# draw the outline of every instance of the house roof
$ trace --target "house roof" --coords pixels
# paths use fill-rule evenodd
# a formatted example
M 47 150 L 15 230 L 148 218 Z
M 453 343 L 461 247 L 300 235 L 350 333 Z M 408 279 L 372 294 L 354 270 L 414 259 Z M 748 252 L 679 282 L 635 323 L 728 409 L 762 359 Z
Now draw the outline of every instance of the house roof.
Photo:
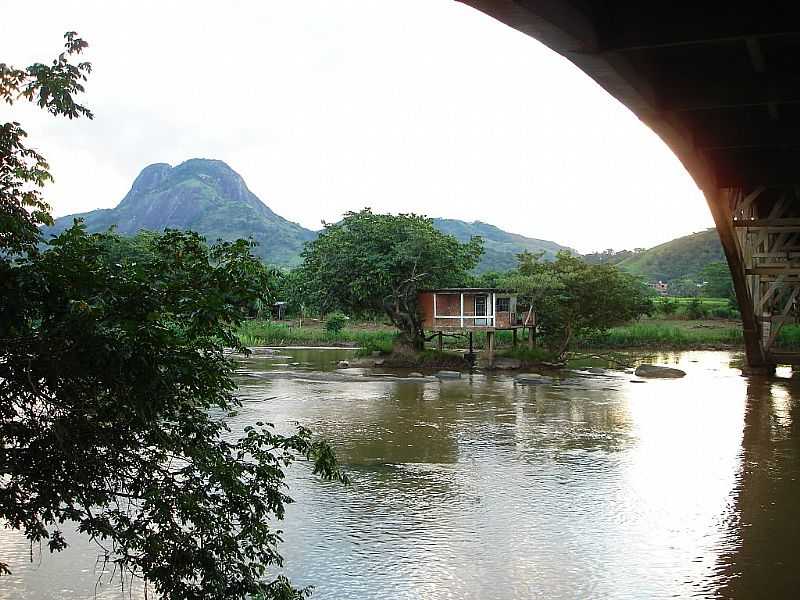
M 494 288 L 467 287 L 463 288 L 441 288 L 423 289 L 419 292 L 440 293 L 475 293 L 473 294 L 482 293 L 515 293 L 511 290 L 506 288 Z

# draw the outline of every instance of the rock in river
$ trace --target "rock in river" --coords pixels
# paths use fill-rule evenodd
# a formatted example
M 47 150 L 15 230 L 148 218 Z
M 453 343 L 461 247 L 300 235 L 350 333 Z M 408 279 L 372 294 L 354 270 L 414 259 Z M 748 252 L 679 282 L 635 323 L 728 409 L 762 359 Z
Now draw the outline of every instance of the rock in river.
M 436 372 L 435 376 L 440 379 L 458 379 L 461 377 L 461 373 L 457 371 L 451 371 L 444 370 Z
M 526 385 L 531 385 L 548 384 L 552 383 L 552 379 L 535 373 L 526 373 L 517 375 L 514 379 L 515 383 Z
M 350 365 L 349 361 L 345 360 L 340 360 L 339 362 L 338 360 L 337 367 L 340 368 L 348 368 Z
M 634 373 L 636 377 L 651 378 L 680 378 L 686 375 L 684 371 L 674 368 L 655 365 L 643 364 L 637 367 Z
M 509 369 L 519 369 L 521 366 L 521 362 L 519 359 L 511 358 L 497 358 L 494 362 L 493 367 L 496 369 L 500 369 L 504 370 Z

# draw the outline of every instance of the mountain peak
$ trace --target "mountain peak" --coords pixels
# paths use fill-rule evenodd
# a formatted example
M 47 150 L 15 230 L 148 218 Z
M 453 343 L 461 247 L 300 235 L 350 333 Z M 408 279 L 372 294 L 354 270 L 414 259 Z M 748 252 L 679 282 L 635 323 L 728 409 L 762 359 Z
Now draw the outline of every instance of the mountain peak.
M 141 230 L 161 231 L 166 228 L 189 229 L 199 232 L 212 242 L 218 239 L 231 240 L 251 237 L 260 244 L 254 251 L 266 261 L 276 264 L 296 264 L 304 242 L 314 238 L 315 233 L 277 215 L 249 190 L 243 178 L 227 164 L 220 160 L 192 158 L 173 167 L 166 163 L 155 163 L 144 168 L 135 179 L 129 191 L 116 208 L 60 218 L 47 233 L 57 233 L 70 225 L 74 217 L 83 217 L 88 231 L 101 231 L 113 225 L 122 235 L 131 235 Z
M 122 202 L 130 196 L 145 193 L 157 187 L 168 175 L 172 168 L 168 163 L 154 163 L 144 168 L 135 179 L 132 185 L 131 189 L 126 197 Z

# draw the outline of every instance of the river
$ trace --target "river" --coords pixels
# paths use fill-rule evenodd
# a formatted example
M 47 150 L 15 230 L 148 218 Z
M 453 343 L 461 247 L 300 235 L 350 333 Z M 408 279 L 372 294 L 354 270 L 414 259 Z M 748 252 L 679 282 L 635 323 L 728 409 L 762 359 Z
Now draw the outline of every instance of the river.
M 351 487 L 316 480 L 303 463 L 292 467 L 289 484 L 296 503 L 290 506 L 284 524 L 287 574 L 298 585 L 315 585 L 315 599 L 663 598 L 797 598 L 800 594 L 800 383 L 784 368 L 775 379 L 743 378 L 733 365 L 742 357 L 726 352 L 686 352 L 650 357 L 659 364 L 677 365 L 688 373 L 684 379 L 636 382 L 621 370 L 573 370 L 551 385 L 517 386 L 510 375 L 465 374 L 460 380 L 405 380 L 351 369 L 332 373 L 338 360 L 352 356 L 348 350 L 284 349 L 273 355 L 256 355 L 242 362 L 239 381 L 243 407 L 231 421 L 235 431 L 256 420 L 270 421 L 286 432 L 298 421 L 331 441 L 352 479 Z M 15 575 L 0 579 L 0 600 L 138 597 L 138 586 L 123 591 L 95 568 L 96 549 L 79 539 L 62 555 L 39 554 L 14 532 L 0 531 L 0 557 L 9 562 Z

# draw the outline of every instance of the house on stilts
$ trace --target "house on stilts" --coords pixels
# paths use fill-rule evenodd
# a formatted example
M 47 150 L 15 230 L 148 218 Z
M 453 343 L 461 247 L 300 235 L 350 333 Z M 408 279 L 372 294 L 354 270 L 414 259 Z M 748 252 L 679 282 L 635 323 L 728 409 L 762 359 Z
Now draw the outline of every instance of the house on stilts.
M 527 328 L 529 333 L 529 342 L 532 346 L 535 333 L 535 313 L 528 307 L 518 302 L 517 294 L 511 290 L 499 288 L 442 288 L 436 289 L 421 290 L 418 295 L 418 304 L 422 318 L 424 329 L 438 334 L 438 347 L 441 352 L 443 335 L 449 333 L 464 333 L 469 335 L 470 351 L 472 353 L 472 332 L 477 331 L 486 331 L 486 355 L 490 362 L 494 359 L 495 347 L 495 332 L 501 330 L 509 330 L 513 332 L 513 344 L 517 345 L 518 330 Z

